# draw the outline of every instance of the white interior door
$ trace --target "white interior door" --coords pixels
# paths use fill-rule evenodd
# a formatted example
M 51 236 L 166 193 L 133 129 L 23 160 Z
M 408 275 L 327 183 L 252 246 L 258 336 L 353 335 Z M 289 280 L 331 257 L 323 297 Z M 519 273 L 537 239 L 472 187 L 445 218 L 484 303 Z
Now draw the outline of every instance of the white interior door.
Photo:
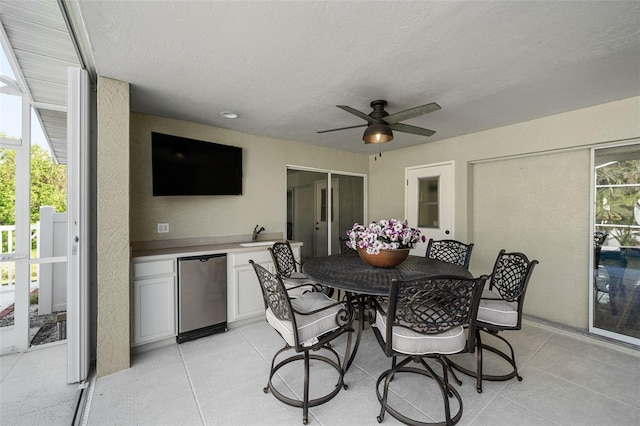
M 338 232 L 338 223 L 336 219 L 338 216 L 338 193 L 339 189 L 337 179 L 332 179 L 330 192 L 327 189 L 327 180 L 315 181 L 315 257 L 324 256 L 328 255 L 330 249 L 332 254 L 339 252 L 339 246 L 337 238 Z M 330 248 L 328 242 L 333 241 Z M 329 229 L 329 223 L 331 223 L 331 227 Z
M 405 216 L 411 226 L 419 228 L 428 241 L 430 238 L 437 239 L 455 239 L 454 218 L 454 186 L 453 182 L 454 170 L 454 162 L 408 168 L 405 170 L 406 182 L 405 207 Z M 417 255 L 424 255 L 426 248 L 426 243 L 419 243 L 411 253 Z

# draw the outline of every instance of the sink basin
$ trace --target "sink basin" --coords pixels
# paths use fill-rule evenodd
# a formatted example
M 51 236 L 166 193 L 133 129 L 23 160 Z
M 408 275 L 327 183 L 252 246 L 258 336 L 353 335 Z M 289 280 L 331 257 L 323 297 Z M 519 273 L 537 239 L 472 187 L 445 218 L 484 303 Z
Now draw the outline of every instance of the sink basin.
M 243 247 L 250 247 L 267 246 L 271 246 L 277 241 L 257 241 L 253 242 L 241 243 L 239 245 Z

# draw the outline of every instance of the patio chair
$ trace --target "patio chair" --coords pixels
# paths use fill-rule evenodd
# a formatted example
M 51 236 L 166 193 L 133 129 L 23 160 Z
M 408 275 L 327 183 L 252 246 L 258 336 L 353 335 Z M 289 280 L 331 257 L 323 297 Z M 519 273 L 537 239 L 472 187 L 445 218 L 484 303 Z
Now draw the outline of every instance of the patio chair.
M 508 253 L 503 249 L 499 253 L 489 280 L 489 287 L 483 292 L 478 311 L 476 326 L 476 372 L 463 367 L 449 359 L 451 367 L 463 373 L 476 378 L 476 389 L 478 393 L 482 393 L 482 381 L 504 381 L 516 377 L 520 382 L 522 378 L 518 373 L 513 346 L 498 332 L 521 329 L 524 300 L 529 280 L 535 265 L 540 263 L 536 260 L 529 260 L 524 254 L 515 252 Z M 508 362 L 510 366 L 509 373 L 496 375 L 483 373 L 483 350 L 490 351 Z M 494 336 L 504 342 L 509 347 L 510 355 L 500 349 L 482 342 L 481 337 L 481 331 Z
M 316 283 L 303 273 L 298 270 L 299 262 L 296 261 L 294 253 L 288 240 L 283 242 L 275 242 L 272 247 L 268 248 L 275 265 L 276 271 L 280 276 L 289 292 L 289 296 L 296 297 L 306 292 L 313 291 L 321 291 L 331 296 L 333 289 L 328 289 Z
M 392 280 L 387 305 L 382 305 L 375 301 L 375 320 L 373 330 L 385 355 L 392 358 L 392 367 L 381 374 L 376 382 L 376 393 L 382 409 L 377 419 L 381 423 L 386 411 L 399 421 L 411 425 L 451 425 L 457 423 L 462 416 L 463 406 L 460 394 L 448 381 L 449 368 L 443 355 L 475 351 L 475 320 L 480 298 L 487 276 L 472 278 L 449 276 L 438 276 L 408 281 Z M 403 382 L 394 378 L 400 373 L 414 373 L 433 379 L 439 387 L 444 402 L 445 420 L 437 423 L 426 423 L 409 417 L 390 404 L 388 396 L 393 386 L 396 393 Z M 425 360 L 434 360 L 442 366 L 442 376 L 438 375 Z M 454 397 L 457 399 L 458 408 L 452 416 L 449 399 Z M 414 367 L 412 361 L 417 363 L 423 368 Z M 469 332 L 465 335 L 464 327 L 469 327 Z M 380 393 L 380 386 L 384 381 L 383 390 Z M 398 363 L 398 357 L 406 357 Z
M 273 274 L 258 264 L 250 260 L 259 280 L 263 296 L 267 321 L 285 341 L 285 346 L 277 352 L 272 359 L 268 382 L 263 390 L 266 394 L 270 390 L 277 399 L 286 404 L 303 409 L 303 424 L 307 424 L 309 408 L 325 403 L 335 397 L 342 387 L 347 388 L 344 382 L 344 374 L 339 354 L 328 344 L 343 333 L 354 331 L 350 327 L 352 320 L 351 312 L 345 303 L 337 302 L 321 292 L 307 292 L 296 298 L 291 298 L 280 276 Z M 304 361 L 304 377 L 302 399 L 295 399 L 284 394 L 274 386 L 272 379 L 279 369 L 292 362 Z M 333 389 L 325 395 L 311 399 L 309 393 L 309 368 L 310 360 L 322 362 L 332 367 L 338 373 L 338 379 Z M 284 352 L 293 349 L 296 353 L 276 363 L 277 358 Z M 335 360 L 319 353 L 319 350 L 327 351 L 334 356 Z M 328 374 L 323 369 L 323 375 Z
M 468 268 L 474 243 L 467 244 L 454 240 L 436 240 L 430 239 L 426 250 L 425 257 L 442 261 Z

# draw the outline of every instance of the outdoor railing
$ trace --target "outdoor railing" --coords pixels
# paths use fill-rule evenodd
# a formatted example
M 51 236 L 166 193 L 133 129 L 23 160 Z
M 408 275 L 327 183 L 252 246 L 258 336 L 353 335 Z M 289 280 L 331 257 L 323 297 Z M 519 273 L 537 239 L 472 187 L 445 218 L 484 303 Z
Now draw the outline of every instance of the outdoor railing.
M 4 255 L 15 253 L 15 225 L 0 225 L 0 260 Z M 1 260 L 0 263 L 0 282 L 2 286 L 15 283 L 15 261 L 7 260 L 9 261 Z M 30 248 L 36 250 L 36 253 L 39 253 L 39 234 L 40 222 L 30 225 Z M 31 280 L 38 280 L 38 270 L 37 266 L 31 270 Z

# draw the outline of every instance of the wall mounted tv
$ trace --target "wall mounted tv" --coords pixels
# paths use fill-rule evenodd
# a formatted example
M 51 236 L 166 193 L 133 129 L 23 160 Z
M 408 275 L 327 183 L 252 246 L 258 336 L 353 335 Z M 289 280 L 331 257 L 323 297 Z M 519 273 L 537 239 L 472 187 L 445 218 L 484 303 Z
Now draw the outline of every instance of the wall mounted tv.
M 185 196 L 208 195 L 242 195 L 242 148 L 152 132 L 152 168 L 153 196 Z

